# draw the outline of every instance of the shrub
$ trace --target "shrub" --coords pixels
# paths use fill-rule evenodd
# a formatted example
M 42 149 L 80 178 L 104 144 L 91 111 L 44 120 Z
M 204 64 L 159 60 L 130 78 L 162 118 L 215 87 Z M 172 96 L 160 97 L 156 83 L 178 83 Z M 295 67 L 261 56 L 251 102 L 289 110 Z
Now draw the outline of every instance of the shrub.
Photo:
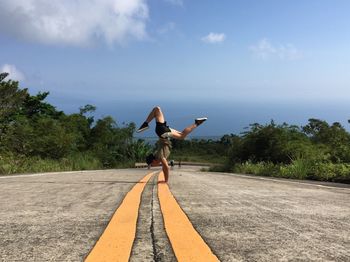
M 266 162 L 253 163 L 250 161 L 248 161 L 241 164 L 237 164 L 233 167 L 233 171 L 237 173 L 250 174 L 266 176 L 278 176 L 279 166 L 274 164 L 270 162 L 264 163 Z
M 314 162 L 304 158 L 300 158 L 292 161 L 292 163 L 288 165 L 281 166 L 279 172 L 280 176 L 286 178 L 301 179 L 307 179 L 312 171 L 313 163 Z
M 346 183 L 350 183 L 350 164 L 344 164 L 324 163 L 317 163 L 313 168 L 313 170 L 312 175 L 308 178 L 324 181 L 341 182 Z

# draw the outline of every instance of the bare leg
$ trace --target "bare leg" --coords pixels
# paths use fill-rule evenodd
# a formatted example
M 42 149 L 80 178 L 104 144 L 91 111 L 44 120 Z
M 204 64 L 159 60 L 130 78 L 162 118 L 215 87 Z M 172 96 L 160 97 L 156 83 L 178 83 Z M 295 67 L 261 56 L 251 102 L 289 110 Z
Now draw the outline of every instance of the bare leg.
M 187 135 L 191 133 L 197 126 L 196 124 L 193 124 L 187 127 L 181 132 L 178 131 L 173 129 L 172 130 L 171 134 L 172 138 L 178 139 L 181 140 L 185 139 Z
M 178 130 L 171 129 L 171 132 L 164 134 L 169 134 L 166 136 L 164 136 L 164 138 L 167 137 L 173 137 L 171 138 L 182 140 L 186 138 L 188 134 L 192 132 L 197 126 L 197 122 L 187 127 L 181 132 L 177 131 Z M 154 107 L 148 116 L 145 122 L 149 123 L 154 119 L 156 119 L 157 122 L 164 123 L 165 121 L 165 119 L 160 107 L 159 106 L 155 106 L 157 107 Z M 206 119 L 205 117 L 205 119 L 204 122 Z
M 148 116 L 145 122 L 149 123 L 155 118 L 157 122 L 164 123 L 165 121 L 165 119 L 160 107 L 159 106 L 155 106 L 157 107 L 154 107 Z

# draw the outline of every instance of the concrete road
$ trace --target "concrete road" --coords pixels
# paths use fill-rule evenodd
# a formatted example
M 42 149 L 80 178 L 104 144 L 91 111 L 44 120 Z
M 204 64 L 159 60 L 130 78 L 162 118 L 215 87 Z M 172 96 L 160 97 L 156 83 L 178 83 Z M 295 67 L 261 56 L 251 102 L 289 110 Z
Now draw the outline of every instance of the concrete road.
M 171 173 L 169 186 L 171 191 L 195 228 L 218 258 L 222 261 L 350 261 L 350 188 L 346 186 L 336 187 L 332 184 L 302 183 L 291 181 L 217 173 L 199 172 L 198 168 L 184 167 L 180 169 L 176 168 Z M 28 175 L 8 177 L 0 177 L 0 258 L 4 261 L 82 261 L 92 249 L 125 196 L 138 181 L 149 172 L 145 169 L 118 170 L 56 173 L 39 175 Z M 177 261 L 164 229 L 162 214 L 158 202 L 156 176 L 145 187 L 142 197 L 137 225 L 137 231 L 131 254 L 130 261 Z
M 0 258 L 4 261 L 82 261 L 102 233 L 114 212 L 128 191 L 145 175 L 146 170 L 116 170 L 85 172 L 72 172 L 43 175 L 6 177 L 0 177 Z
M 188 215 L 193 224 L 221 261 L 350 261 L 350 187 L 334 187 L 325 185 L 319 186 L 313 183 L 307 184 L 282 180 L 233 175 L 229 174 L 176 171 L 170 183 L 171 190 L 184 210 Z

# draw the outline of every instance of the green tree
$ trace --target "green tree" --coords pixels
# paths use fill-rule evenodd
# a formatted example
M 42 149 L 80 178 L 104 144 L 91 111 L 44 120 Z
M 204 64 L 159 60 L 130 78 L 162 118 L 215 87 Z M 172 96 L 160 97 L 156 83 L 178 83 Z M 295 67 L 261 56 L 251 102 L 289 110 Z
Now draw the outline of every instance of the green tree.
M 49 158 L 58 159 L 68 155 L 70 152 L 74 151 L 75 143 L 75 137 L 73 133 L 67 131 L 64 126 L 59 120 L 47 117 L 42 117 L 38 118 L 34 121 L 22 116 L 20 116 L 8 126 L 7 132 L 2 141 L 2 145 L 9 151 L 18 154 L 28 156 L 39 156 L 45 158 Z
M 21 109 L 20 114 L 22 114 L 30 118 L 38 117 L 43 116 L 48 116 L 52 118 L 58 118 L 65 114 L 61 111 L 57 111 L 55 107 L 48 103 L 44 102 L 44 101 L 47 97 L 49 94 L 49 92 L 42 92 L 44 93 L 39 92 L 38 94 L 33 96 L 29 95 L 28 95 L 24 101 L 23 106 Z
M 152 152 L 152 147 L 148 144 L 146 144 L 144 140 L 140 139 L 138 139 L 138 140 L 132 143 L 130 149 L 132 159 L 133 159 L 136 161 L 144 162 L 146 158 L 147 155 Z
M 22 107 L 25 100 L 29 95 L 27 89 L 19 89 L 18 82 L 10 80 L 6 81 L 5 80 L 9 73 L 1 73 L 0 76 L 0 132 L 3 133 L 5 128 L 8 123 L 12 121 Z
M 320 144 L 324 145 L 328 148 L 327 150 L 330 155 L 333 162 L 350 162 L 350 134 L 346 130 L 339 122 L 335 122 L 331 125 L 324 121 L 317 119 L 309 119 L 309 123 L 305 126 L 303 128 L 304 133 L 308 135 L 312 141 L 316 144 Z
M 91 129 L 91 138 L 90 145 L 92 149 L 101 161 L 106 167 L 111 167 L 116 165 L 120 162 L 126 161 L 131 159 L 133 155 L 132 149 L 133 137 L 133 132 L 135 128 L 135 124 L 129 124 L 122 128 L 118 127 L 115 121 L 112 117 L 109 116 L 104 118 L 97 121 L 95 126 Z
M 308 149 L 312 146 L 306 135 L 297 126 L 284 123 L 282 125 L 278 125 L 271 121 L 271 123 L 266 125 L 261 125 L 257 123 L 252 124 L 249 126 L 249 130 L 243 133 L 241 140 L 236 138 L 234 147 L 231 147 L 230 153 L 230 158 L 232 162 L 242 162 L 250 160 L 250 161 L 257 162 L 290 163 L 297 155 L 302 155 L 307 153 Z

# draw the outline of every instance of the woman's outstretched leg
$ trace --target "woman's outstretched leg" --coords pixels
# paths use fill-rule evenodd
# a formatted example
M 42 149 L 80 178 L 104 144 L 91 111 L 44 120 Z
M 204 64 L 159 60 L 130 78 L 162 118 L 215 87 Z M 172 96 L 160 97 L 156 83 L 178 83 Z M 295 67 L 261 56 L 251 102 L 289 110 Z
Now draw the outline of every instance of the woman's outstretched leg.
M 155 118 L 157 122 L 164 123 L 165 121 L 165 119 L 160 107 L 159 106 L 155 106 L 157 107 L 154 107 L 148 116 L 145 122 L 149 123 L 150 122 Z
M 141 132 L 149 128 L 149 125 L 148 125 L 154 118 L 156 121 L 157 122 L 164 123 L 165 121 L 164 115 L 162 112 L 160 107 L 159 106 L 155 106 L 149 114 L 145 121 L 141 126 L 136 132 Z
M 185 128 L 182 132 L 169 128 L 166 124 L 163 112 L 159 106 L 155 106 L 149 114 L 145 121 L 141 126 L 136 132 L 141 132 L 149 128 L 149 123 L 154 119 L 155 119 L 157 123 L 156 132 L 158 136 L 164 138 L 171 137 L 177 139 L 185 139 L 188 134 L 190 133 L 197 127 L 205 121 L 208 119 L 205 117 L 201 118 L 197 118 L 195 119 L 195 123 Z
M 195 119 L 195 123 L 187 127 L 181 132 L 174 129 L 171 129 L 171 133 L 169 133 L 166 135 L 175 139 L 182 140 L 186 138 L 188 134 L 189 134 L 196 128 L 205 121 L 208 119 L 205 117 L 203 118 L 199 118 Z

